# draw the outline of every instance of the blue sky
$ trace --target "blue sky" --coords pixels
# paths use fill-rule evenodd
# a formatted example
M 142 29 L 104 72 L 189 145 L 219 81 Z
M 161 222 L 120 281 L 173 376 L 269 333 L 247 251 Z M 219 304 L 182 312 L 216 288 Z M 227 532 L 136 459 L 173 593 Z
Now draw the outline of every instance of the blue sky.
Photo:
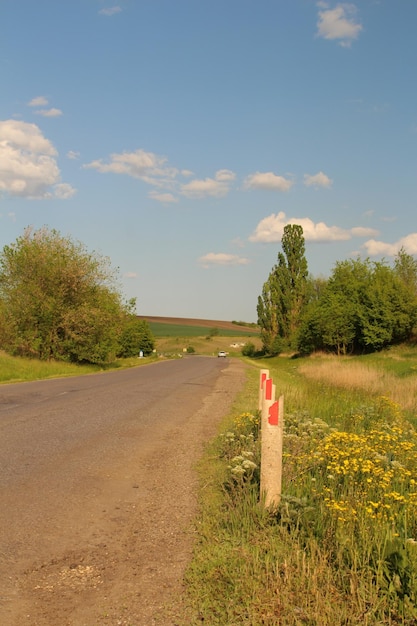
M 162 0 L 2 0 L 0 7 L 1 36 L 0 49 L 0 248 L 15 241 L 27 226 L 54 228 L 108 257 L 120 271 L 122 291 L 127 298 L 136 297 L 139 314 L 256 321 L 256 300 L 278 255 L 284 225 L 291 222 L 303 225 L 308 265 L 311 274 L 329 276 L 336 261 L 358 256 L 391 261 L 400 247 L 417 256 L 417 83 L 414 76 L 417 57 L 417 1 L 363 0 L 353 3 L 301 0 Z

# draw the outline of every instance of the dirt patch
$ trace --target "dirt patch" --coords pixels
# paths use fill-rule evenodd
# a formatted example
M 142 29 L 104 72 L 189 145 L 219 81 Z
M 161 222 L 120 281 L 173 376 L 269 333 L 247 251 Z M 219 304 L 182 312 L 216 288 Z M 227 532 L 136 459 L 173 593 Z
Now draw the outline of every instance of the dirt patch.
M 52 561 L 33 564 L 17 582 L 17 597 L 8 597 L 7 626 L 153 626 L 171 626 L 187 624 L 183 583 L 184 571 L 191 558 L 195 535 L 192 524 L 197 511 L 197 478 L 194 465 L 202 453 L 203 445 L 216 434 L 221 418 L 229 411 L 236 393 L 243 387 L 245 379 L 245 365 L 239 361 L 232 360 L 219 378 L 214 389 L 206 398 L 203 405 L 190 421 L 187 428 L 182 428 L 169 437 L 161 436 L 157 455 L 149 456 L 144 466 L 139 467 L 134 458 L 129 466 L 124 465 L 112 479 L 114 498 L 109 502 L 98 502 L 93 515 L 90 509 L 82 521 L 83 531 L 74 530 L 74 548 L 63 550 L 58 544 L 54 551 L 55 557 Z

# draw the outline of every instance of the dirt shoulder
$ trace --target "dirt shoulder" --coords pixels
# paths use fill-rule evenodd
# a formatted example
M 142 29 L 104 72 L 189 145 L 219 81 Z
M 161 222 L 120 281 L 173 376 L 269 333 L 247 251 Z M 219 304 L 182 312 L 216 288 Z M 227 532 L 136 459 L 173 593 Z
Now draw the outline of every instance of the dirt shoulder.
M 157 447 L 140 466 L 135 457 L 112 473 L 111 482 L 114 497 L 107 501 L 98 501 L 93 516 L 90 510 L 84 516 L 80 509 L 81 526 L 85 531 L 74 530 L 79 536 L 74 549 L 62 551 L 57 544 L 54 560 L 39 563 L 27 570 L 18 582 L 16 596 L 6 598 L 9 612 L 7 618 L 9 626 L 96 626 L 104 625 L 125 626 L 174 626 L 184 623 L 183 602 L 183 574 L 191 558 L 194 540 L 193 523 L 197 510 L 197 495 L 198 485 L 195 464 L 202 453 L 204 443 L 211 439 L 217 431 L 220 420 L 229 410 L 237 392 L 242 389 L 245 381 L 245 366 L 240 360 L 231 360 L 211 392 L 206 398 L 203 405 L 188 422 L 186 428 L 178 428 L 175 433 L 162 433 Z

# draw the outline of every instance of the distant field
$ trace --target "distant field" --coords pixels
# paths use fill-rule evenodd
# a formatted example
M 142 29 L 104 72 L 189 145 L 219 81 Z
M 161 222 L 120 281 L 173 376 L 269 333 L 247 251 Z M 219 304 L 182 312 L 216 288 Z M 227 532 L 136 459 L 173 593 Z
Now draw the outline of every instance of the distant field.
M 209 335 L 211 330 L 214 329 L 218 330 L 217 336 L 230 337 L 255 337 L 259 335 L 259 330 L 253 327 L 236 324 L 232 322 L 216 320 L 209 320 L 193 318 L 181 318 L 138 316 L 140 319 L 144 319 L 148 321 L 152 332 L 156 338 L 161 337 L 204 337 Z

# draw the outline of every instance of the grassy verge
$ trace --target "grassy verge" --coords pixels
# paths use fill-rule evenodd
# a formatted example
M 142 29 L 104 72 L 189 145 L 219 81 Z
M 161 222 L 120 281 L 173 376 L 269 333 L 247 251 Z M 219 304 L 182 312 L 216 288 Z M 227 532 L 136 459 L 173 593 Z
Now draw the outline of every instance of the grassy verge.
M 210 446 L 200 468 L 202 478 L 201 511 L 197 526 L 199 540 L 186 578 L 191 609 L 189 624 L 236 625 L 329 625 L 417 625 L 417 435 L 409 419 L 414 412 L 416 355 L 408 349 L 368 358 L 338 361 L 344 376 L 334 374 L 336 361 L 326 358 L 292 360 L 280 358 L 255 364 L 269 369 L 279 392 L 285 396 L 285 427 L 283 493 L 281 505 L 277 511 L 264 511 L 258 504 L 259 482 L 259 427 L 256 409 L 258 376 L 257 366 L 251 370 L 247 387 L 224 424 L 221 433 Z M 380 386 L 374 382 L 384 373 Z
M 131 359 L 121 359 L 105 367 L 96 365 L 79 365 L 62 362 L 50 361 L 42 361 L 34 359 L 27 359 L 20 357 L 13 357 L 1 351 L 0 352 L 0 383 L 23 382 L 52 378 L 75 376 L 98 372 L 113 369 L 117 369 L 142 365 L 150 362 L 155 357 L 150 357 L 142 359 L 133 358 Z

